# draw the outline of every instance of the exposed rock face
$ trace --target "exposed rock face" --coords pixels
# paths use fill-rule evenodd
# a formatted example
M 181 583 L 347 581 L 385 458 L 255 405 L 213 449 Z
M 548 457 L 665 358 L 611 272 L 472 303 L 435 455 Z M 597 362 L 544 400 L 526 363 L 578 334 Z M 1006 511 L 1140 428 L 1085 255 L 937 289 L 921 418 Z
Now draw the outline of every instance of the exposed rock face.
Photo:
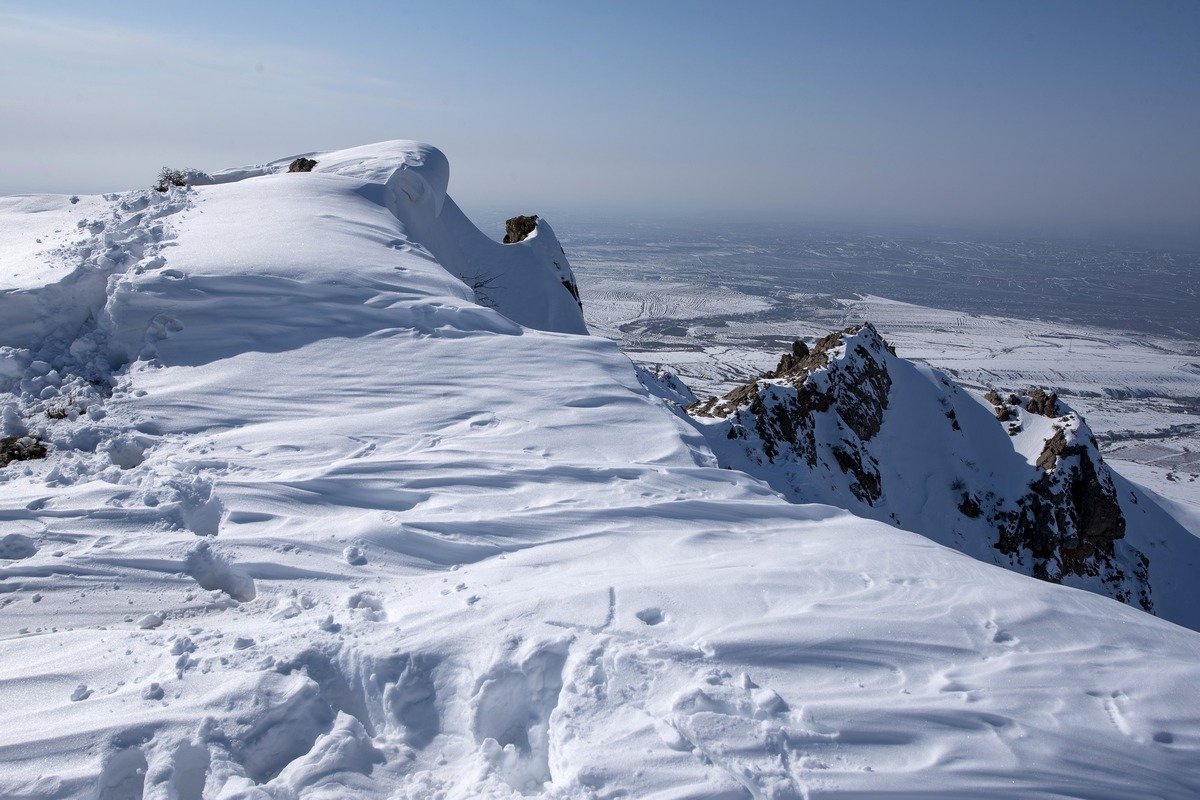
M 1060 416 L 1061 412 L 1059 408 L 1057 394 L 1053 392 L 1048 393 L 1039 387 L 1029 392 L 1023 405 L 1029 412 L 1048 417 L 1055 417 Z
M 902 360 L 869 323 L 830 334 L 810 346 L 797 340 L 774 369 L 724 395 L 687 406 L 723 464 L 753 473 L 796 502 L 828 502 L 914 531 L 987 560 L 1048 580 L 1088 588 L 1152 611 L 1147 557 L 1125 541 L 1126 520 L 1110 473 L 1085 422 L 1050 392 L 1039 388 L 1018 394 L 987 393 L 993 414 L 942 375 Z
M 289 164 L 288 173 L 295 173 L 299 172 L 304 173 L 311 172 L 318 162 L 312 159 L 303 157 L 299 157 Z
M 1127 603 L 1135 603 L 1147 611 L 1153 610 L 1148 577 L 1149 559 L 1138 551 L 1135 562 L 1124 569 L 1117 562 L 1116 543 L 1125 537 L 1126 523 L 1110 473 L 1100 457 L 1094 437 L 1085 429 L 1086 442 L 1081 442 L 1078 427 L 1069 441 L 1066 427 L 1057 427 L 1035 462 L 1042 474 L 1030 484 L 1031 492 L 1020 500 L 1020 513 L 1006 525 L 1001 525 L 997 550 L 1016 557 L 1027 551 L 1032 557 L 1033 575 L 1056 583 L 1071 575 L 1097 577 L 1113 589 L 1113 597 Z M 1041 400 L 1030 398 L 1035 406 Z
M 0 468 L 7 466 L 10 462 L 46 458 L 47 454 L 47 448 L 41 440 L 32 436 L 13 436 L 0 438 Z
M 997 419 L 1002 422 L 1014 420 L 1017 408 L 1022 408 L 1030 413 L 1045 417 L 1058 417 L 1064 415 L 1059 405 L 1057 394 L 1040 388 L 1035 388 L 1020 396 L 1010 393 L 1004 398 L 994 389 L 985 394 L 984 398 L 993 405 Z
M 536 228 L 538 219 L 538 215 L 531 215 L 525 216 L 519 215 L 506 220 L 506 233 L 503 240 L 504 244 L 514 244 L 522 241 L 530 235 Z
M 876 462 L 864 446 L 879 430 L 887 404 L 891 380 L 880 358 L 889 350 L 874 328 L 868 324 L 825 336 L 810 349 L 802 342 L 793 343 L 792 352 L 783 356 L 775 369 L 723 396 L 692 405 L 688 410 L 696 416 L 729 418 L 728 438 L 749 441 L 751 429 L 766 461 L 774 464 L 778 459 L 796 459 L 815 469 L 821 456 L 820 445 L 828 445 L 828 453 L 842 473 L 853 476 L 849 488 L 856 498 L 871 505 L 880 499 L 882 488 Z M 837 427 L 851 433 L 835 442 L 818 441 L 818 415 L 833 411 Z M 831 354 L 842 354 L 835 368 L 829 368 Z M 820 379 L 812 379 L 819 370 Z

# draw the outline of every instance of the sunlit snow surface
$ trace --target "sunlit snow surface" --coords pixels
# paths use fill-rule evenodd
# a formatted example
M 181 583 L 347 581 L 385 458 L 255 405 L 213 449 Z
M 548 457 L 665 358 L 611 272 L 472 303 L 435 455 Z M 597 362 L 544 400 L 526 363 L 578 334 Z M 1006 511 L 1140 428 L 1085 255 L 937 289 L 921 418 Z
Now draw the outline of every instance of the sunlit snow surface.
M 406 142 L 314 156 L 337 168 L 303 175 L 244 169 L 237 180 L 168 193 L 21 201 L 0 208 L 12 279 L 1 291 L 4 425 L 36 432 L 53 445 L 49 458 L 8 465 L 0 490 L 0 796 L 7 798 L 597 798 L 1034 797 L 1188 798 L 1200 793 L 1200 635 L 1092 594 L 1035 581 L 828 506 L 788 504 L 760 482 L 717 466 L 700 438 L 640 384 L 631 362 L 608 338 L 580 335 L 547 228 L 530 245 L 494 246 L 490 264 L 527 272 L 538 294 L 499 297 L 526 326 L 476 302 L 456 275 L 490 251 L 445 195 L 437 151 Z M 762 298 L 744 296 L 738 310 L 758 314 Z

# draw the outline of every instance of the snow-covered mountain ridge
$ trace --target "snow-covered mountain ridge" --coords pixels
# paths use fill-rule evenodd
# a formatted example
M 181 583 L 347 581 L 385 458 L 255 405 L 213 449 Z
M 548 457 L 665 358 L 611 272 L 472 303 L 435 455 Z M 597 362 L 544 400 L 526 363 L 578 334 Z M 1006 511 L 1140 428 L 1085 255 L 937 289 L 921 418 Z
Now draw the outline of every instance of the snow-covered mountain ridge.
M 1097 591 L 1193 628 L 1200 627 L 1200 590 L 1193 578 L 1200 566 L 1200 541 L 1161 510 L 1150 497 L 1109 470 L 1085 421 L 1053 394 L 1037 388 L 1019 395 L 991 392 L 982 400 L 961 389 L 942 373 L 901 359 L 870 324 L 824 336 L 811 349 L 799 340 L 775 369 L 727 394 L 688 406 L 722 464 L 759 476 L 795 502 L 827 502 L 917 532 L 976 557 L 1044 579 Z
M 921 537 L 826 505 L 790 503 L 749 474 L 722 468 L 710 447 L 609 341 L 585 335 L 564 257 L 542 219 L 533 238 L 505 246 L 479 233 L 447 196 L 448 166 L 438 150 L 406 141 L 311 155 L 314 172 L 286 174 L 287 161 L 212 176 L 206 185 L 97 198 L 33 197 L 0 199 L 0 398 L 6 435 L 47 449 L 0 468 L 0 796 L 18 798 L 618 797 L 1061 796 L 1192 797 L 1200 788 L 1200 635 L 1106 598 L 1001 570 Z M 485 305 L 468 284 L 501 273 Z

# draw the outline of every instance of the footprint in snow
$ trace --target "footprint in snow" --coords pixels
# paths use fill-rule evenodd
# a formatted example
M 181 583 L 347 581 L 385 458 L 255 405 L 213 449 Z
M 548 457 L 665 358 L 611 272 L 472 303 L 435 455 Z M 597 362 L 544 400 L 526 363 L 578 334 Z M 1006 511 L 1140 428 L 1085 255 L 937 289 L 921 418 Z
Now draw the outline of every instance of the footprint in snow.
M 347 601 L 347 607 L 366 621 L 381 622 L 388 620 L 381 599 L 375 592 L 363 591 L 350 595 Z
M 636 612 L 635 616 L 642 622 L 648 626 L 655 626 L 663 622 L 666 618 L 662 610 L 656 607 L 651 607 Z
M 1130 702 L 1128 697 L 1121 689 L 1106 693 L 1101 691 L 1088 691 L 1088 695 L 1101 700 L 1105 711 L 1114 727 L 1123 735 L 1131 738 L 1135 737 L 1124 707 Z

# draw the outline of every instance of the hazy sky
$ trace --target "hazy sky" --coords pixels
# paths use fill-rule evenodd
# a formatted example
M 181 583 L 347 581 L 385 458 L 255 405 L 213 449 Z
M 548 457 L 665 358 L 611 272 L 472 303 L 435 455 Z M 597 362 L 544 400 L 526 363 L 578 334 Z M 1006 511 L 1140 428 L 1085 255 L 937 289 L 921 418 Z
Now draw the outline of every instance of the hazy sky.
M 464 207 L 577 214 L 642 214 L 877 224 L 902 222 L 1185 233 L 1200 231 L 1200 2 L 736 2 L 287 2 L 59 2 L 5 2 L 0 14 L 0 193 L 113 190 L 148 184 L 162 164 L 214 169 L 389 138 L 415 138 L 439 145 L 451 159 L 451 193 Z

